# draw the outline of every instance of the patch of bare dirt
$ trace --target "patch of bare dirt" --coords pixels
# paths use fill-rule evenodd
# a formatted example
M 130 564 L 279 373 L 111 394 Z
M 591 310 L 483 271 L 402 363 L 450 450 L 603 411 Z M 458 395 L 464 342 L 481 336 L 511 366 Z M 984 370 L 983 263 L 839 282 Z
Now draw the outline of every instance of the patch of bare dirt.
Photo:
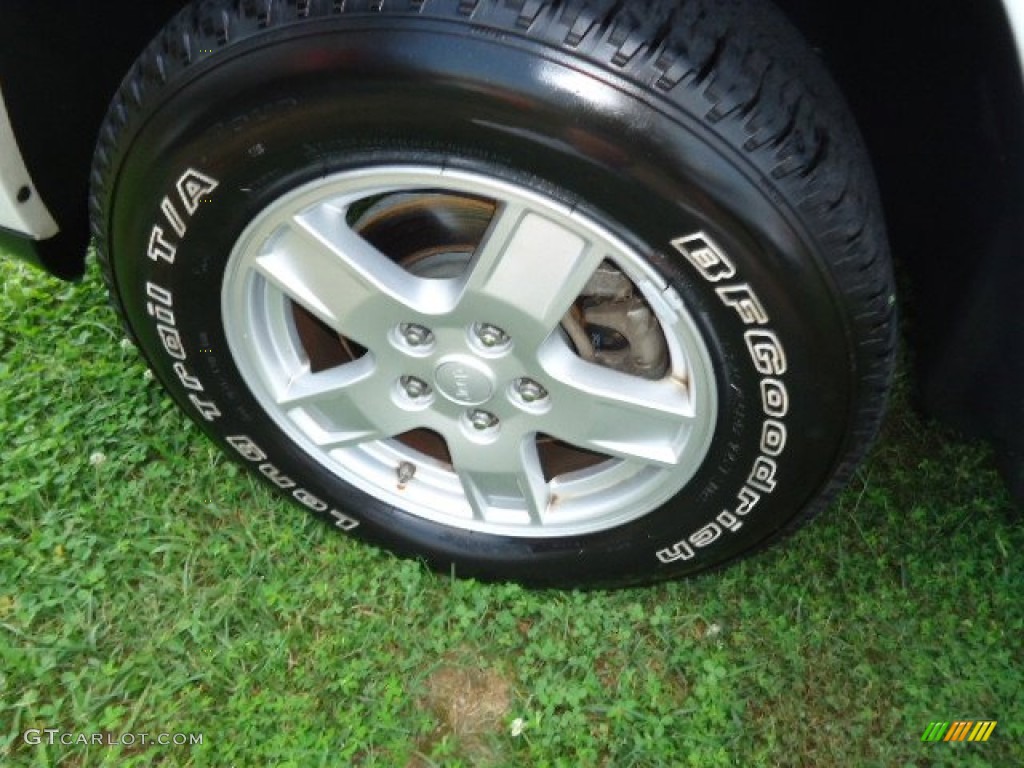
M 494 740 L 506 727 L 513 700 L 511 683 L 498 671 L 493 669 L 481 669 L 458 664 L 444 664 L 427 676 L 420 705 L 435 716 L 439 723 L 438 727 L 418 750 L 423 754 L 429 754 L 436 745 L 446 739 L 452 742 L 458 754 L 472 765 L 486 765 L 496 762 L 498 758 L 494 748 Z M 432 763 L 418 756 L 406 768 L 425 768 Z

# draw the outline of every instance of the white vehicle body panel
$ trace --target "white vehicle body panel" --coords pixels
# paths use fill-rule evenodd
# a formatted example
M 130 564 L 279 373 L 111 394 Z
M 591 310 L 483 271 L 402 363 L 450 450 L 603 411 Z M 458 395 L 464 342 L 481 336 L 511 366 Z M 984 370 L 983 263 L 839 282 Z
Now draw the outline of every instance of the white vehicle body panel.
M 25 235 L 37 240 L 48 238 L 57 234 L 58 226 L 35 189 L 17 144 L 3 98 L 0 91 L 0 227 Z M 19 201 L 19 193 L 26 188 L 32 193 L 27 200 Z
M 1022 76 L 1024 76 L 1024 0 L 1002 0 L 1017 44 L 1018 58 L 1022 67 Z

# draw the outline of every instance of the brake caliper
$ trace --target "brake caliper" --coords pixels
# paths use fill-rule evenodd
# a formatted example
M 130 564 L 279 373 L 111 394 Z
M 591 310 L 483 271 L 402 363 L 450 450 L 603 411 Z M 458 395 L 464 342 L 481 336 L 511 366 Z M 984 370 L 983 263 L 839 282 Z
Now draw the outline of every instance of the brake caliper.
M 669 355 L 664 335 L 654 314 L 631 280 L 610 262 L 604 262 L 584 288 L 574 308 L 563 320 L 563 326 L 583 359 L 629 374 L 652 380 L 662 378 L 669 368 Z

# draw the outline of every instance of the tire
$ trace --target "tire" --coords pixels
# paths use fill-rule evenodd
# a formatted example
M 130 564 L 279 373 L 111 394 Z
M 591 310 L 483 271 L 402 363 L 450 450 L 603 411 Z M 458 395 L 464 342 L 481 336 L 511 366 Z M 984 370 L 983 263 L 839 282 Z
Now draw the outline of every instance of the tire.
M 161 382 L 213 439 L 284 495 L 355 536 L 460 575 L 544 585 L 625 585 L 691 574 L 733 561 L 782 538 L 822 508 L 847 479 L 877 432 L 893 366 L 895 332 L 893 283 L 877 193 L 854 123 L 820 64 L 774 9 L 753 0 L 663 2 L 441 0 L 265 3 L 220 0 L 191 4 L 169 23 L 128 74 L 109 111 L 96 151 L 91 206 L 99 257 L 117 307 Z

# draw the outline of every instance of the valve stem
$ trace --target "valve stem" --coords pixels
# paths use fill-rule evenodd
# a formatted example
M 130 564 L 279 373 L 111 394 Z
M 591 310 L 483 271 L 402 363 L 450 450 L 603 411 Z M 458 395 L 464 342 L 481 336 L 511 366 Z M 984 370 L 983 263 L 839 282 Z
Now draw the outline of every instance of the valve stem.
M 409 481 L 411 481 L 416 472 L 416 466 L 409 462 L 402 462 L 398 468 L 398 489 L 403 490 L 405 489 Z

